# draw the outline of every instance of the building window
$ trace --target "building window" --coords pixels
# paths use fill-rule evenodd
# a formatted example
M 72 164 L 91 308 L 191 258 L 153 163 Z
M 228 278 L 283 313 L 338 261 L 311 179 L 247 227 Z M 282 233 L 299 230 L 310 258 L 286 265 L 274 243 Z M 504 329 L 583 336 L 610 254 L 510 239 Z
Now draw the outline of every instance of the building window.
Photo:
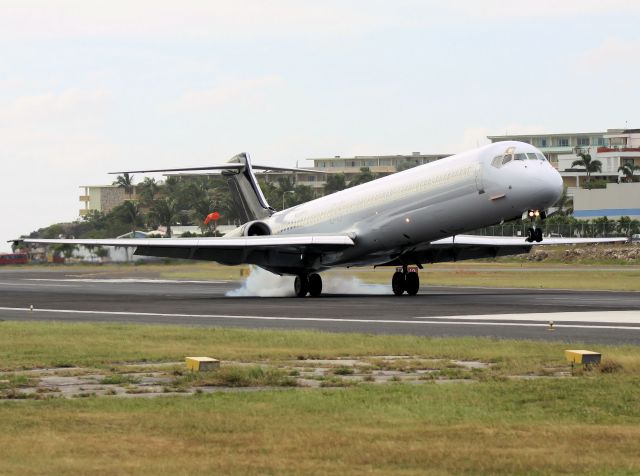
M 606 139 L 603 137 L 598 137 L 597 140 L 597 145 L 600 146 L 605 146 L 606 144 Z
M 633 167 L 634 165 L 634 159 L 630 158 L 624 158 L 623 161 L 623 165 L 626 166 Z
M 540 138 L 540 147 L 547 147 L 547 140 L 546 138 L 542 138 L 541 140 Z
M 569 142 L 568 138 L 559 138 L 557 139 L 558 143 L 558 146 L 563 147 L 567 147 L 569 146 Z
M 589 146 L 590 144 L 589 138 L 587 137 L 578 137 L 577 141 L 577 145 L 580 146 Z

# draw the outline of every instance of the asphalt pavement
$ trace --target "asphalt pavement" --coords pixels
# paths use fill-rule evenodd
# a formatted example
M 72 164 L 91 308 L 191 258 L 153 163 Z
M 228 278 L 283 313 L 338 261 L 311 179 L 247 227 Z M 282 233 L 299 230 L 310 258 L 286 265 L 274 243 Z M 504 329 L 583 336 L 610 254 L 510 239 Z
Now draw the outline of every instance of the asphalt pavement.
M 560 340 L 574 342 L 617 344 L 621 343 L 640 344 L 640 293 L 626 292 L 444 287 L 423 286 L 419 295 L 398 297 L 389 294 L 369 294 L 367 286 L 359 286 L 357 294 L 328 293 L 319 298 L 271 297 L 227 297 L 226 293 L 240 287 L 240 282 L 148 279 L 137 277 L 116 279 L 87 276 L 77 272 L 11 268 L 0 271 L 0 320 L 49 320 L 73 322 L 116 322 L 281 329 L 313 329 L 335 332 L 358 332 L 382 334 L 409 334 L 425 336 L 480 336 L 502 338 Z M 371 287 L 372 292 L 380 293 L 380 286 Z

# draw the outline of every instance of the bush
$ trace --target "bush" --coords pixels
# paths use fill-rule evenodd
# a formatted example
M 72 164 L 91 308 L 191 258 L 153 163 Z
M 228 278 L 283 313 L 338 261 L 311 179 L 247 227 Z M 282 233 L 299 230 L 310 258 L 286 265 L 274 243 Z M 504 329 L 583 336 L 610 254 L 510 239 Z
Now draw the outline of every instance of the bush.
M 343 366 L 334 369 L 333 372 L 336 375 L 351 375 L 354 373 L 354 369 L 349 367 Z
M 616 373 L 620 372 L 623 368 L 622 364 L 614 360 L 607 359 L 602 361 L 599 367 L 599 371 L 602 373 Z

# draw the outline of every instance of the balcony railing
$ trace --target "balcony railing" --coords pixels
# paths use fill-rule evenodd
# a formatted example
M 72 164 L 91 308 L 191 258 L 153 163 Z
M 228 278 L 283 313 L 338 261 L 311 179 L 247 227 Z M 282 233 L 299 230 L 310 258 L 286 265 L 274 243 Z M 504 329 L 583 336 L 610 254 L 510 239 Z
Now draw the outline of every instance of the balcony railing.
M 598 147 L 597 151 L 598 153 L 619 152 L 640 152 L 640 147 L 632 148 L 634 147 L 625 147 L 619 146 L 621 147 Z

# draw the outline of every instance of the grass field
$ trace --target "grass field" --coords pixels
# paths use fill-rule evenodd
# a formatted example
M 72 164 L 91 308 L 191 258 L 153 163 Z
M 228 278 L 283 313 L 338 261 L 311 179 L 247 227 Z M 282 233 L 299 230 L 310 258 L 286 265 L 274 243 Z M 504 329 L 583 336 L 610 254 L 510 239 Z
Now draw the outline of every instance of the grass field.
M 597 346 L 607 360 L 609 372 L 594 370 L 563 378 L 544 377 L 546 367 L 567 367 L 562 354 L 566 344 L 467 338 L 449 339 L 310 332 L 188 328 L 169 326 L 0 322 L 0 367 L 19 385 L 23 369 L 46 366 L 85 366 L 105 369 L 127 363 L 178 361 L 191 353 L 250 362 L 270 363 L 302 357 L 328 357 L 396 355 L 474 360 L 494 363 L 483 377 L 463 382 L 371 385 L 366 383 L 340 389 L 283 389 L 151 398 L 105 397 L 0 401 L 0 474 L 195 474 L 390 474 L 638 474 L 640 470 L 640 348 L 632 346 Z

